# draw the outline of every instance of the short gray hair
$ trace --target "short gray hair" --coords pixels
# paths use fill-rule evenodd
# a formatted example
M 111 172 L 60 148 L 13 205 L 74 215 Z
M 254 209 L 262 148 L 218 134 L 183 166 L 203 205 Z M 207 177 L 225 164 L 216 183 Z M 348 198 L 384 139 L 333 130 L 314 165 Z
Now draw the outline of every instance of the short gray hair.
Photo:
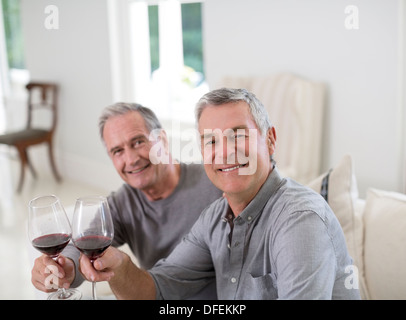
M 254 94 L 243 88 L 239 89 L 229 88 L 221 88 L 219 89 L 213 90 L 203 95 L 197 103 L 195 108 L 196 124 L 198 124 L 200 118 L 203 111 L 207 106 L 212 105 L 216 106 L 228 103 L 233 102 L 245 101 L 249 107 L 250 113 L 259 130 L 260 130 L 261 134 L 265 134 L 272 126 L 269 116 L 265 108 L 262 103 Z
M 112 105 L 108 106 L 103 110 L 101 115 L 99 118 L 99 131 L 101 139 L 104 141 L 103 134 L 104 128 L 107 120 L 115 116 L 123 115 L 132 112 L 137 112 L 143 117 L 146 126 L 150 133 L 155 129 L 162 129 L 162 125 L 155 114 L 152 110 L 137 103 L 129 103 L 119 102 Z

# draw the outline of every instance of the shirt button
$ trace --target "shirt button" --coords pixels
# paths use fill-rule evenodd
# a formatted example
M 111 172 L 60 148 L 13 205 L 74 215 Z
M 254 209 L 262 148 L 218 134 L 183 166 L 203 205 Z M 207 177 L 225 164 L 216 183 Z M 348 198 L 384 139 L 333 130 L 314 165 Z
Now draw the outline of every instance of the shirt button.
M 237 279 L 234 277 L 232 277 L 231 280 L 232 283 L 236 283 Z
M 248 221 L 251 221 L 253 219 L 251 218 L 253 217 L 249 216 L 247 218 Z

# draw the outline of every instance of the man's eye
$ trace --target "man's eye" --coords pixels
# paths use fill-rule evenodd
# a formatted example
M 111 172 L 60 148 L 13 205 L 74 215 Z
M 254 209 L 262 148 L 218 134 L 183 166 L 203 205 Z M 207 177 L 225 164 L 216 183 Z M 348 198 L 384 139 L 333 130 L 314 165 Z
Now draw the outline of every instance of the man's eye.
M 122 149 L 116 149 L 112 151 L 112 155 L 119 155 L 122 151 Z
M 234 141 L 232 140 L 236 141 L 240 140 L 240 141 L 246 138 L 247 136 L 244 134 L 236 134 L 232 135 L 227 138 L 230 141 Z
M 136 147 L 138 147 L 142 145 L 142 143 L 143 145 L 145 141 L 143 140 L 137 140 L 133 142 L 133 146 Z
M 215 144 L 215 139 L 210 139 L 212 140 L 208 140 L 205 142 L 205 146 L 210 146 Z
M 247 136 L 244 134 L 236 134 L 235 137 L 235 139 L 243 139 Z

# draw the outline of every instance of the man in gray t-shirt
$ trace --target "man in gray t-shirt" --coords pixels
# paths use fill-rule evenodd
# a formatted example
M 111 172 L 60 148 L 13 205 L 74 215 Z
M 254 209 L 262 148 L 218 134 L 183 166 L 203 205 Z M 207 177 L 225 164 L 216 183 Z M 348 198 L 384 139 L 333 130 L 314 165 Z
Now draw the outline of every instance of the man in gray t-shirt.
M 202 165 L 179 163 L 170 156 L 167 135 L 154 113 L 149 109 L 138 104 L 118 103 L 106 108 L 101 115 L 99 123 L 100 134 L 109 155 L 117 171 L 125 183 L 119 190 L 110 194 L 108 199 L 114 222 L 115 232 L 113 246 L 128 244 L 142 268 L 149 269 L 160 259 L 166 257 L 188 232 L 202 211 L 211 203 L 222 196 L 222 192 L 211 183 L 206 174 Z M 71 245 L 63 250 L 63 255 L 58 260 L 58 264 L 46 256 L 42 256 L 35 261 L 32 273 L 32 282 L 37 289 L 47 292 L 55 290 L 45 287 L 45 278 L 50 275 L 44 273 L 48 265 L 55 265 L 60 276 L 59 285 L 76 287 L 82 283 L 83 278 L 79 270 L 79 251 Z M 191 299 L 216 299 L 216 293 L 214 280 Z

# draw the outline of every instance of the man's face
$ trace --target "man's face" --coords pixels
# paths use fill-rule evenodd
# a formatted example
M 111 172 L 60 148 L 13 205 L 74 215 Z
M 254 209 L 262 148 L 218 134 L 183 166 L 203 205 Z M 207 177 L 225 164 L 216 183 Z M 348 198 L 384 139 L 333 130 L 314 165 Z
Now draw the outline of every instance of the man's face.
M 216 186 L 227 194 L 239 194 L 257 192 L 267 177 L 272 167 L 270 160 L 270 155 L 274 152 L 275 140 L 275 133 L 274 129 L 269 129 L 266 135 L 261 134 L 250 114 L 248 104 L 242 101 L 241 102 L 229 103 L 218 106 L 209 106 L 204 109 L 199 120 L 198 126 L 201 139 L 201 145 L 205 169 L 209 178 Z
M 139 113 L 134 111 L 121 115 L 110 118 L 105 124 L 103 136 L 108 153 L 113 162 L 114 166 L 121 177 L 126 183 L 135 188 L 144 189 L 152 187 L 159 179 L 162 170 L 162 164 L 155 165 L 151 163 L 149 156 L 150 149 L 155 144 L 149 138 L 150 133 L 146 127 L 144 119 Z

